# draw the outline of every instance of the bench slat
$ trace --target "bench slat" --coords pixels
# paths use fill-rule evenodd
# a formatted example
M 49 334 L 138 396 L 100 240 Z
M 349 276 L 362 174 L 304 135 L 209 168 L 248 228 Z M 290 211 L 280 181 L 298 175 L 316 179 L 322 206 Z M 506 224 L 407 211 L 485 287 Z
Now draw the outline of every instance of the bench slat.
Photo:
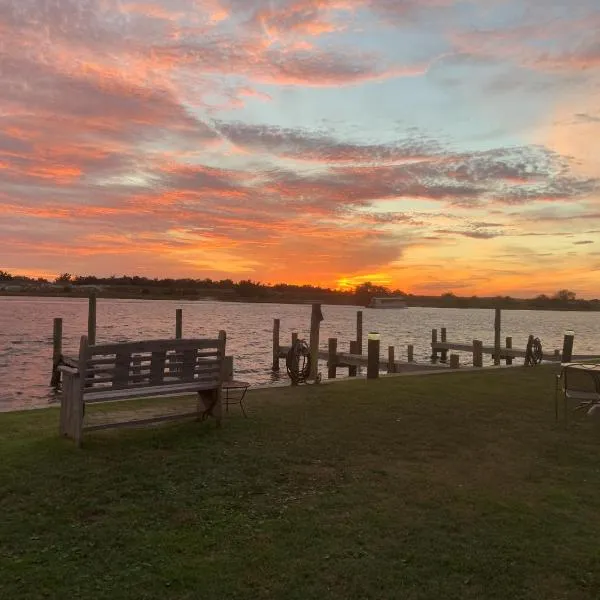
M 151 398 L 155 396 L 180 394 L 216 389 L 219 385 L 219 379 L 211 378 L 213 379 L 199 380 L 194 382 L 155 386 L 137 387 L 133 389 L 127 389 L 119 390 L 109 389 L 101 391 L 92 391 L 84 390 L 84 402 L 89 403 L 100 401 L 140 398 Z
M 87 353 L 88 360 L 93 356 L 115 354 L 119 352 L 138 353 L 165 352 L 169 350 L 178 352 L 182 352 L 186 349 L 199 349 L 206 350 L 219 348 L 219 339 L 182 339 L 178 340 L 168 339 L 164 340 L 152 340 L 132 342 L 104 344 L 92 346 L 88 346 Z
M 200 377 L 205 377 L 209 376 L 218 377 L 220 373 L 220 367 L 216 365 L 209 368 L 195 369 L 185 377 L 178 373 L 177 374 L 168 372 L 164 374 L 162 382 L 166 382 L 169 379 L 182 382 L 193 381 Z M 146 382 L 150 385 L 151 379 L 151 371 L 144 371 L 142 372 L 133 372 L 129 373 L 127 380 L 123 383 L 114 386 L 114 389 L 123 389 L 131 387 L 135 387 Z M 116 380 L 112 374 L 103 374 L 91 377 L 86 377 L 85 383 L 90 385 L 112 383 Z

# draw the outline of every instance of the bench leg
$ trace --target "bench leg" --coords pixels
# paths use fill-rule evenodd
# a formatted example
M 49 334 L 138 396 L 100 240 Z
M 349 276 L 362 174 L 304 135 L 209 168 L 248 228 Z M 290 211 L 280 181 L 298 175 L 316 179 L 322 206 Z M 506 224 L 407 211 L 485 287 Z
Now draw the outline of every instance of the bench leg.
M 83 404 L 81 396 L 81 387 L 79 374 L 71 374 L 65 373 L 63 376 L 63 391 L 61 399 L 59 430 L 60 435 L 72 438 L 76 442 L 77 446 L 81 446 L 81 442 L 83 427 Z
M 215 417 L 218 428 L 221 424 L 222 416 L 222 393 L 221 388 L 217 390 L 203 391 L 198 391 L 198 416 L 199 420 L 204 420 L 210 416 Z

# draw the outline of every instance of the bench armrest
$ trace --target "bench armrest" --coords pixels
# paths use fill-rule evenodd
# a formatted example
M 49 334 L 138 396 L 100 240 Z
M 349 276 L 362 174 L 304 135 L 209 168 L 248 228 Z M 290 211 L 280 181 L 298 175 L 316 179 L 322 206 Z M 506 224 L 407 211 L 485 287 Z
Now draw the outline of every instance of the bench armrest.
M 79 374 L 79 370 L 76 368 L 71 367 L 66 365 L 59 365 L 58 367 L 58 371 L 66 375 L 69 375 L 74 376 Z

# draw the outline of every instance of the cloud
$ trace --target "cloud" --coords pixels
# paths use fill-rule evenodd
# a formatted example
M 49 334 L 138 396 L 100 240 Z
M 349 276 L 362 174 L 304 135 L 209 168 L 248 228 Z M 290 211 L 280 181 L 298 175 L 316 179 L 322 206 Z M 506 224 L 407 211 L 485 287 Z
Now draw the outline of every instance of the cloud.
M 585 240 L 581 241 L 576 241 L 572 243 L 575 245 L 585 245 L 594 243 L 594 241 L 592 240 Z

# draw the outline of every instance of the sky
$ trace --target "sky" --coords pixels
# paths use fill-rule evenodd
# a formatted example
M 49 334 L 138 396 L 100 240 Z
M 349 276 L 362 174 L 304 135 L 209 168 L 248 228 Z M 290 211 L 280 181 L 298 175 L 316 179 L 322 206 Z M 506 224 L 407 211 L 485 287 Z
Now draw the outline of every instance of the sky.
M 182 277 L 304 283 L 343 288 L 369 281 L 416 294 L 501 295 L 527 297 L 568 288 L 582 298 L 600 297 L 600 2 L 591 0 L 0 0 L 0 269 L 32 276 L 52 276 L 58 273 Z

